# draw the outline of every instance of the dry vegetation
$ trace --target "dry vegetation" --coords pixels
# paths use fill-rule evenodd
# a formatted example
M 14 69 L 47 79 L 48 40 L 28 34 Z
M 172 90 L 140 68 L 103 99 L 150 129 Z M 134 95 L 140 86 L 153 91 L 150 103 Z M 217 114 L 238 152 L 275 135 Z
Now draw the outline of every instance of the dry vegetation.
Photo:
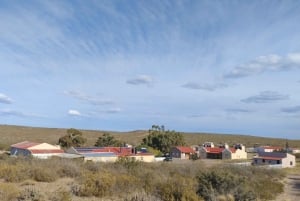
M 81 161 L 65 160 L 55 158 L 47 160 L 39 160 L 31 158 L 13 158 L 3 154 L 0 157 L 0 200 L 7 201 L 47 201 L 85 201 L 89 200 L 118 201 L 190 201 L 213 200 L 217 201 L 250 200 L 273 200 L 275 196 L 283 191 L 282 179 L 287 172 L 251 167 L 237 167 L 219 160 L 214 163 L 207 163 L 203 161 L 188 161 L 184 163 L 168 162 L 146 164 L 125 159 L 119 161 L 115 163 L 85 163 Z M 8 149 L 10 144 L 26 140 L 40 142 L 57 143 L 58 139 L 66 134 L 66 129 L 37 128 L 14 126 L 0 126 L 1 148 Z M 230 144 L 241 143 L 251 147 L 255 143 L 285 146 L 285 139 L 276 139 L 237 135 L 228 135 L 199 133 L 195 134 L 183 133 L 187 144 L 200 144 L 206 141 L 212 141 L 216 143 L 226 142 Z M 147 131 L 136 131 L 132 132 L 109 132 L 118 139 L 134 145 L 140 144 L 142 140 L 148 133 Z M 92 131 L 80 130 L 87 139 L 87 146 L 92 146 L 105 131 Z M 300 140 L 289 141 L 290 146 L 300 147 Z M 299 170 L 299 166 L 295 169 Z
M 115 163 L 85 163 L 81 161 L 65 160 L 54 158 L 47 160 L 41 160 L 30 158 L 13 158 L 2 154 L 0 161 L 0 200 L 3 201 L 42 201 L 46 200 L 55 201 L 81 201 L 88 200 L 119 201 L 190 201 L 213 200 L 218 201 L 229 200 L 273 200 L 275 196 L 283 191 L 283 185 L 280 181 L 284 177 L 283 172 L 252 167 L 241 167 L 228 164 L 210 166 L 209 168 L 201 161 L 189 161 L 185 163 L 164 162 L 158 163 L 144 163 L 128 160 L 126 158 Z
M 48 128 L 36 128 L 32 127 L 12 126 L 0 125 L 0 148 L 8 149 L 9 145 L 26 140 L 30 141 L 41 142 L 46 142 L 52 144 L 56 144 L 58 141 L 58 139 L 66 134 L 66 129 Z M 286 139 L 265 138 L 252 136 L 240 135 L 212 134 L 214 133 L 183 133 L 186 141 L 187 145 L 201 144 L 206 141 L 211 141 L 217 143 L 223 143 L 225 142 L 230 144 L 241 143 L 245 144 L 248 147 L 252 146 L 255 144 L 268 145 L 285 146 Z M 148 135 L 148 131 L 117 132 L 113 132 L 107 131 L 111 134 L 118 140 L 126 142 L 130 144 L 137 145 L 141 143 L 143 138 Z M 81 130 L 83 134 L 87 139 L 87 146 L 93 146 L 97 140 L 106 131 Z M 300 147 L 300 140 L 289 140 L 289 145 L 292 147 Z

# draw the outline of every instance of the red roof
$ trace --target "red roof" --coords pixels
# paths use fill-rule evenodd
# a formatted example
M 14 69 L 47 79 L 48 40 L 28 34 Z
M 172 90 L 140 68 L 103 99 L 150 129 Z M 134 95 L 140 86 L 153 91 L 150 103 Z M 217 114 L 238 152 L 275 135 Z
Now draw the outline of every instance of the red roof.
M 268 160 L 280 160 L 283 158 L 277 157 L 254 157 L 256 158 Z
M 181 152 L 184 153 L 194 153 L 195 151 L 190 147 L 177 146 L 176 148 Z
M 11 147 L 22 149 L 27 149 L 27 148 L 35 146 L 41 144 L 41 143 L 30 142 L 28 141 L 23 141 L 25 142 L 21 142 L 16 144 L 11 145 Z
M 207 153 L 223 153 L 221 152 L 225 149 L 224 148 L 212 147 L 211 147 L 207 147 L 205 148 Z
M 229 150 L 233 153 L 237 152 L 236 151 L 236 149 L 234 148 L 229 148 Z
M 43 150 L 45 149 L 41 150 L 37 149 L 35 150 L 31 150 L 29 151 L 33 154 L 44 154 L 59 153 L 64 153 L 64 151 L 59 149 L 54 149 L 46 150 L 48 149 Z

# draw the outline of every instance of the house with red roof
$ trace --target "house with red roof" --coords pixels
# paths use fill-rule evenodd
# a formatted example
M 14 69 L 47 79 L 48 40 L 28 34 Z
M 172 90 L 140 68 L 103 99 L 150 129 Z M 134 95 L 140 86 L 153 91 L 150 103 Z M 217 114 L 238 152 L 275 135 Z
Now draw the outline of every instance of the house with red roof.
M 195 153 L 195 151 L 190 147 L 180 146 L 176 146 L 178 147 L 172 147 L 170 152 L 170 156 L 174 158 L 186 159 L 190 159 L 193 153 L 194 155 Z
M 211 147 L 203 146 L 199 148 L 199 157 L 202 159 L 227 159 L 231 160 L 236 159 L 247 159 L 247 153 L 244 146 L 240 144 L 235 145 L 234 147 L 229 147 L 226 143 L 224 146 L 216 147 Z
M 255 165 L 267 165 L 270 167 L 276 167 L 281 168 L 294 167 L 296 166 L 296 162 L 295 157 L 294 155 L 288 153 L 272 152 L 259 152 L 258 155 L 253 158 L 253 160 L 252 164 Z
M 118 158 L 122 157 L 133 158 L 138 161 L 149 162 L 153 162 L 154 160 L 154 155 L 150 153 L 135 153 L 134 149 L 131 147 L 70 147 L 66 152 L 70 154 L 74 154 L 83 156 L 84 160 L 84 161 L 103 162 L 114 162 L 118 160 Z
M 56 146 L 46 143 L 40 143 L 25 141 L 11 145 L 10 150 L 10 155 L 13 156 L 21 156 L 19 155 L 26 156 L 31 156 L 42 159 L 46 159 L 51 157 L 53 156 L 57 156 L 63 154 L 64 152 L 60 147 Z

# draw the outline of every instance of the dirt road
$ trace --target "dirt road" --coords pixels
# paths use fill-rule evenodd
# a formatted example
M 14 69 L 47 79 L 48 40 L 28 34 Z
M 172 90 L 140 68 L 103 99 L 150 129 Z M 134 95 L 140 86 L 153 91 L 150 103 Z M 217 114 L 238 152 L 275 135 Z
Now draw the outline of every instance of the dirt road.
M 292 174 L 288 175 L 284 182 L 285 184 L 284 193 L 283 193 L 277 197 L 278 198 L 274 201 L 295 201 L 300 200 L 300 174 Z

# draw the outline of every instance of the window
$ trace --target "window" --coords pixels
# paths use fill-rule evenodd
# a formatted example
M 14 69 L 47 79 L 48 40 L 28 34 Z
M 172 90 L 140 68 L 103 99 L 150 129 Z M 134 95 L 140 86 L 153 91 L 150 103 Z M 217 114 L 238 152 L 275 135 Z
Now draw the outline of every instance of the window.
M 294 165 L 293 164 L 292 160 L 291 162 L 290 160 L 290 166 Z

